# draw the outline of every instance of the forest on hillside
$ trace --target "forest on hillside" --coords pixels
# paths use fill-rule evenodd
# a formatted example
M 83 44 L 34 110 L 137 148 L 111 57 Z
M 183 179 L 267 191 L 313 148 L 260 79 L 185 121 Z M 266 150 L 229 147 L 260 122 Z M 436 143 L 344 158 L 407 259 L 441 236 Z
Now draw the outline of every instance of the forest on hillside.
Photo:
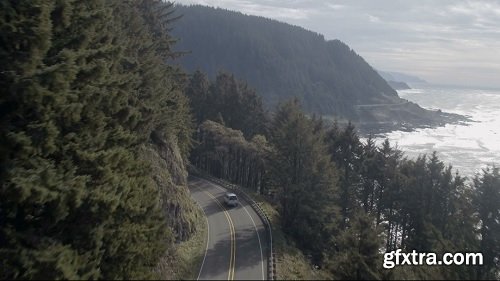
M 344 123 L 353 122 L 361 129 L 368 132 L 401 128 L 429 126 L 464 120 L 463 116 L 423 109 L 419 105 L 400 98 L 395 90 L 360 56 L 346 44 L 338 40 L 325 40 L 323 35 L 295 26 L 267 18 L 247 15 L 234 11 L 198 5 L 176 5 L 176 15 L 181 17 L 172 28 L 172 34 L 179 39 L 174 49 L 185 54 L 177 62 L 189 73 L 200 70 L 206 73 L 210 79 L 214 79 L 219 71 L 231 73 L 249 83 L 260 95 L 266 109 L 273 110 L 275 106 L 292 98 L 298 98 L 306 114 L 318 114 L 325 117 L 325 121 L 334 119 Z
M 161 1 L 138 0 L 122 1 L 103 0 L 71 1 L 0 1 L 0 279 L 142 279 L 157 278 L 154 271 L 161 257 L 171 255 L 174 242 L 188 239 L 195 230 L 194 219 L 197 209 L 190 199 L 186 183 L 186 161 L 191 142 L 192 126 L 188 101 L 182 91 L 184 74 L 168 63 L 174 57 L 172 37 L 167 31 L 170 25 L 172 6 Z
M 499 276 L 500 244 L 500 175 L 498 167 L 490 167 L 469 182 L 433 155 L 408 160 L 402 151 L 387 141 L 378 147 L 371 138 L 362 142 L 353 125 L 330 125 L 319 115 L 335 107 L 349 104 L 360 97 L 356 89 L 388 86 L 372 75 L 368 65 L 341 42 L 327 42 L 322 48 L 339 48 L 338 58 L 345 66 L 327 70 L 354 87 L 337 92 L 353 93 L 350 99 L 338 95 L 315 115 L 303 110 L 303 102 L 311 87 L 320 92 L 343 84 L 317 84 L 306 80 L 296 97 L 269 108 L 257 85 L 241 80 L 238 72 L 186 73 L 176 66 L 180 53 L 174 51 L 175 38 L 170 32 L 180 21 L 171 4 L 158 0 L 64 0 L 0 1 L 0 279 L 161 279 L 156 269 L 163 259 L 176 259 L 173 249 L 178 242 L 188 240 L 196 230 L 197 209 L 188 195 L 186 165 L 190 163 L 213 175 L 252 189 L 277 206 L 281 228 L 295 245 L 329 273 L 332 279 L 495 279 Z M 398 267 L 388 271 L 382 268 L 382 253 L 396 249 L 426 252 L 483 252 L 485 265 L 480 267 Z M 286 79 L 299 79 L 284 72 L 289 68 L 285 63 L 278 69 Z M 303 30 L 304 38 L 292 48 L 300 48 L 312 36 Z M 360 72 L 350 71 L 349 64 L 359 65 Z M 287 30 L 276 24 L 277 30 L 286 34 Z M 314 40 L 325 43 L 321 36 L 315 35 Z M 321 75 L 321 67 L 310 71 Z
M 319 114 L 345 116 L 351 118 L 355 117 L 353 105 L 365 103 L 395 103 L 399 101 L 397 94 L 363 59 L 340 40 L 326 41 L 322 35 L 304 29 L 261 17 L 247 16 L 236 12 L 197 5 L 191 6 L 176 5 L 176 14 L 183 16 L 172 30 L 174 36 L 180 37 L 176 50 L 189 52 L 179 60 L 188 71 L 203 70 L 212 80 L 219 71 L 227 71 L 245 80 L 257 89 L 266 104 L 272 107 L 292 97 L 298 97 L 307 111 Z
M 497 279 L 499 272 L 500 244 L 500 175 L 498 167 L 490 167 L 469 182 L 450 166 L 439 160 L 436 154 L 422 155 L 416 159 L 407 159 L 404 153 L 387 140 L 378 147 L 371 137 L 362 142 L 354 126 L 327 125 L 320 116 L 309 117 L 303 112 L 297 98 L 281 104 L 271 113 L 265 112 L 260 101 L 247 104 L 246 100 L 259 100 L 247 84 L 226 73 L 220 73 L 213 82 L 199 71 L 192 75 L 185 91 L 197 116 L 198 128 L 190 163 L 212 175 L 254 190 L 278 206 L 282 229 L 304 253 L 311 255 L 314 261 L 329 271 L 332 279 L 364 280 L 369 279 Z M 400 267 L 389 270 L 382 268 L 382 253 L 398 249 L 407 252 L 434 252 L 440 254 L 447 252 L 482 252 L 485 266 L 440 266 Z M 246 112 L 256 113 L 258 122 L 248 123 Z

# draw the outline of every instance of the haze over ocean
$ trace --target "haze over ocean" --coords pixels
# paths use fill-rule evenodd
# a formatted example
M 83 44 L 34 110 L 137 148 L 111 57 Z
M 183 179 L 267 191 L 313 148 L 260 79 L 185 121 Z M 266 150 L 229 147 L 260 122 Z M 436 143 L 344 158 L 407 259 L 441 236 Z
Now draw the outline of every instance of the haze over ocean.
M 403 150 L 408 158 L 415 158 L 421 154 L 431 154 L 436 150 L 439 158 L 447 164 L 453 164 L 453 171 L 458 169 L 461 175 L 471 177 L 487 165 L 500 165 L 500 90 L 489 90 L 471 89 L 429 85 L 424 85 L 414 89 L 397 91 L 401 97 L 417 103 L 424 108 L 433 109 L 440 109 L 446 112 L 455 113 L 470 116 L 473 121 L 465 125 L 449 124 L 443 127 L 419 129 L 412 132 L 394 131 L 385 135 L 393 143 Z M 378 144 L 382 143 L 384 136 L 376 140 Z

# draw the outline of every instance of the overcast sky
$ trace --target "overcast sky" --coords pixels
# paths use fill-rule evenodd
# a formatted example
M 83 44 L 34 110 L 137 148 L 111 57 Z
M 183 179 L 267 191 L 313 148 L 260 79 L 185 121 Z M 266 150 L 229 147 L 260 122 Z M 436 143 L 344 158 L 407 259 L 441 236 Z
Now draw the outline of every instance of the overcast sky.
M 432 83 L 492 87 L 500 87 L 500 1 L 430 0 L 409 0 L 403 1 L 385 0 L 227 0 L 181 0 L 175 2 L 183 4 L 201 4 L 235 10 L 248 14 L 264 16 L 300 26 L 324 34 L 326 39 L 339 39 L 346 43 L 377 69 L 388 71 L 396 71 L 416 75 Z

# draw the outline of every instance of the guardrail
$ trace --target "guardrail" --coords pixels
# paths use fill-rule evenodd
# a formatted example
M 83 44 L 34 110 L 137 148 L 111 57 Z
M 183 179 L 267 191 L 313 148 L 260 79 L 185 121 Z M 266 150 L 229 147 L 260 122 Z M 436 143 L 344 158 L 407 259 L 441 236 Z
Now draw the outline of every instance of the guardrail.
M 268 255 L 268 280 L 276 280 L 276 265 L 275 260 L 276 256 L 273 250 L 272 229 L 269 218 L 267 214 L 255 200 L 254 200 L 245 192 L 239 186 L 218 178 L 216 178 L 203 171 L 201 171 L 195 167 L 191 166 L 190 169 L 191 173 L 203 178 L 216 183 L 226 188 L 230 189 L 234 192 L 239 196 L 248 202 L 258 215 L 264 223 L 264 226 L 268 229 L 270 245 Z

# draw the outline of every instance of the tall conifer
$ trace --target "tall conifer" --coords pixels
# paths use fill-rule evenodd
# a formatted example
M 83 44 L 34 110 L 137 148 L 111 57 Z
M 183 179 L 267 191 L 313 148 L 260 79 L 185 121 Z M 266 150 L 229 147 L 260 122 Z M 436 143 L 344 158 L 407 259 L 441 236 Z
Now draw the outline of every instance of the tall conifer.
M 149 141 L 153 131 L 163 137 L 178 138 L 186 154 L 189 144 L 189 119 L 187 103 L 177 85 L 179 71 L 165 64 L 165 59 L 173 54 L 170 49 L 172 42 L 166 28 L 169 6 L 159 1 L 127 1 L 91 0 L 87 1 L 2 1 L 0 12 L 0 60 L 2 67 L 0 106 L 1 121 L 0 134 L 1 171 L 0 186 L 0 278 L 86 279 L 109 278 L 149 278 L 151 270 L 173 237 L 165 224 L 165 218 L 159 207 L 158 191 L 152 183 L 149 166 L 139 155 L 139 145 Z

